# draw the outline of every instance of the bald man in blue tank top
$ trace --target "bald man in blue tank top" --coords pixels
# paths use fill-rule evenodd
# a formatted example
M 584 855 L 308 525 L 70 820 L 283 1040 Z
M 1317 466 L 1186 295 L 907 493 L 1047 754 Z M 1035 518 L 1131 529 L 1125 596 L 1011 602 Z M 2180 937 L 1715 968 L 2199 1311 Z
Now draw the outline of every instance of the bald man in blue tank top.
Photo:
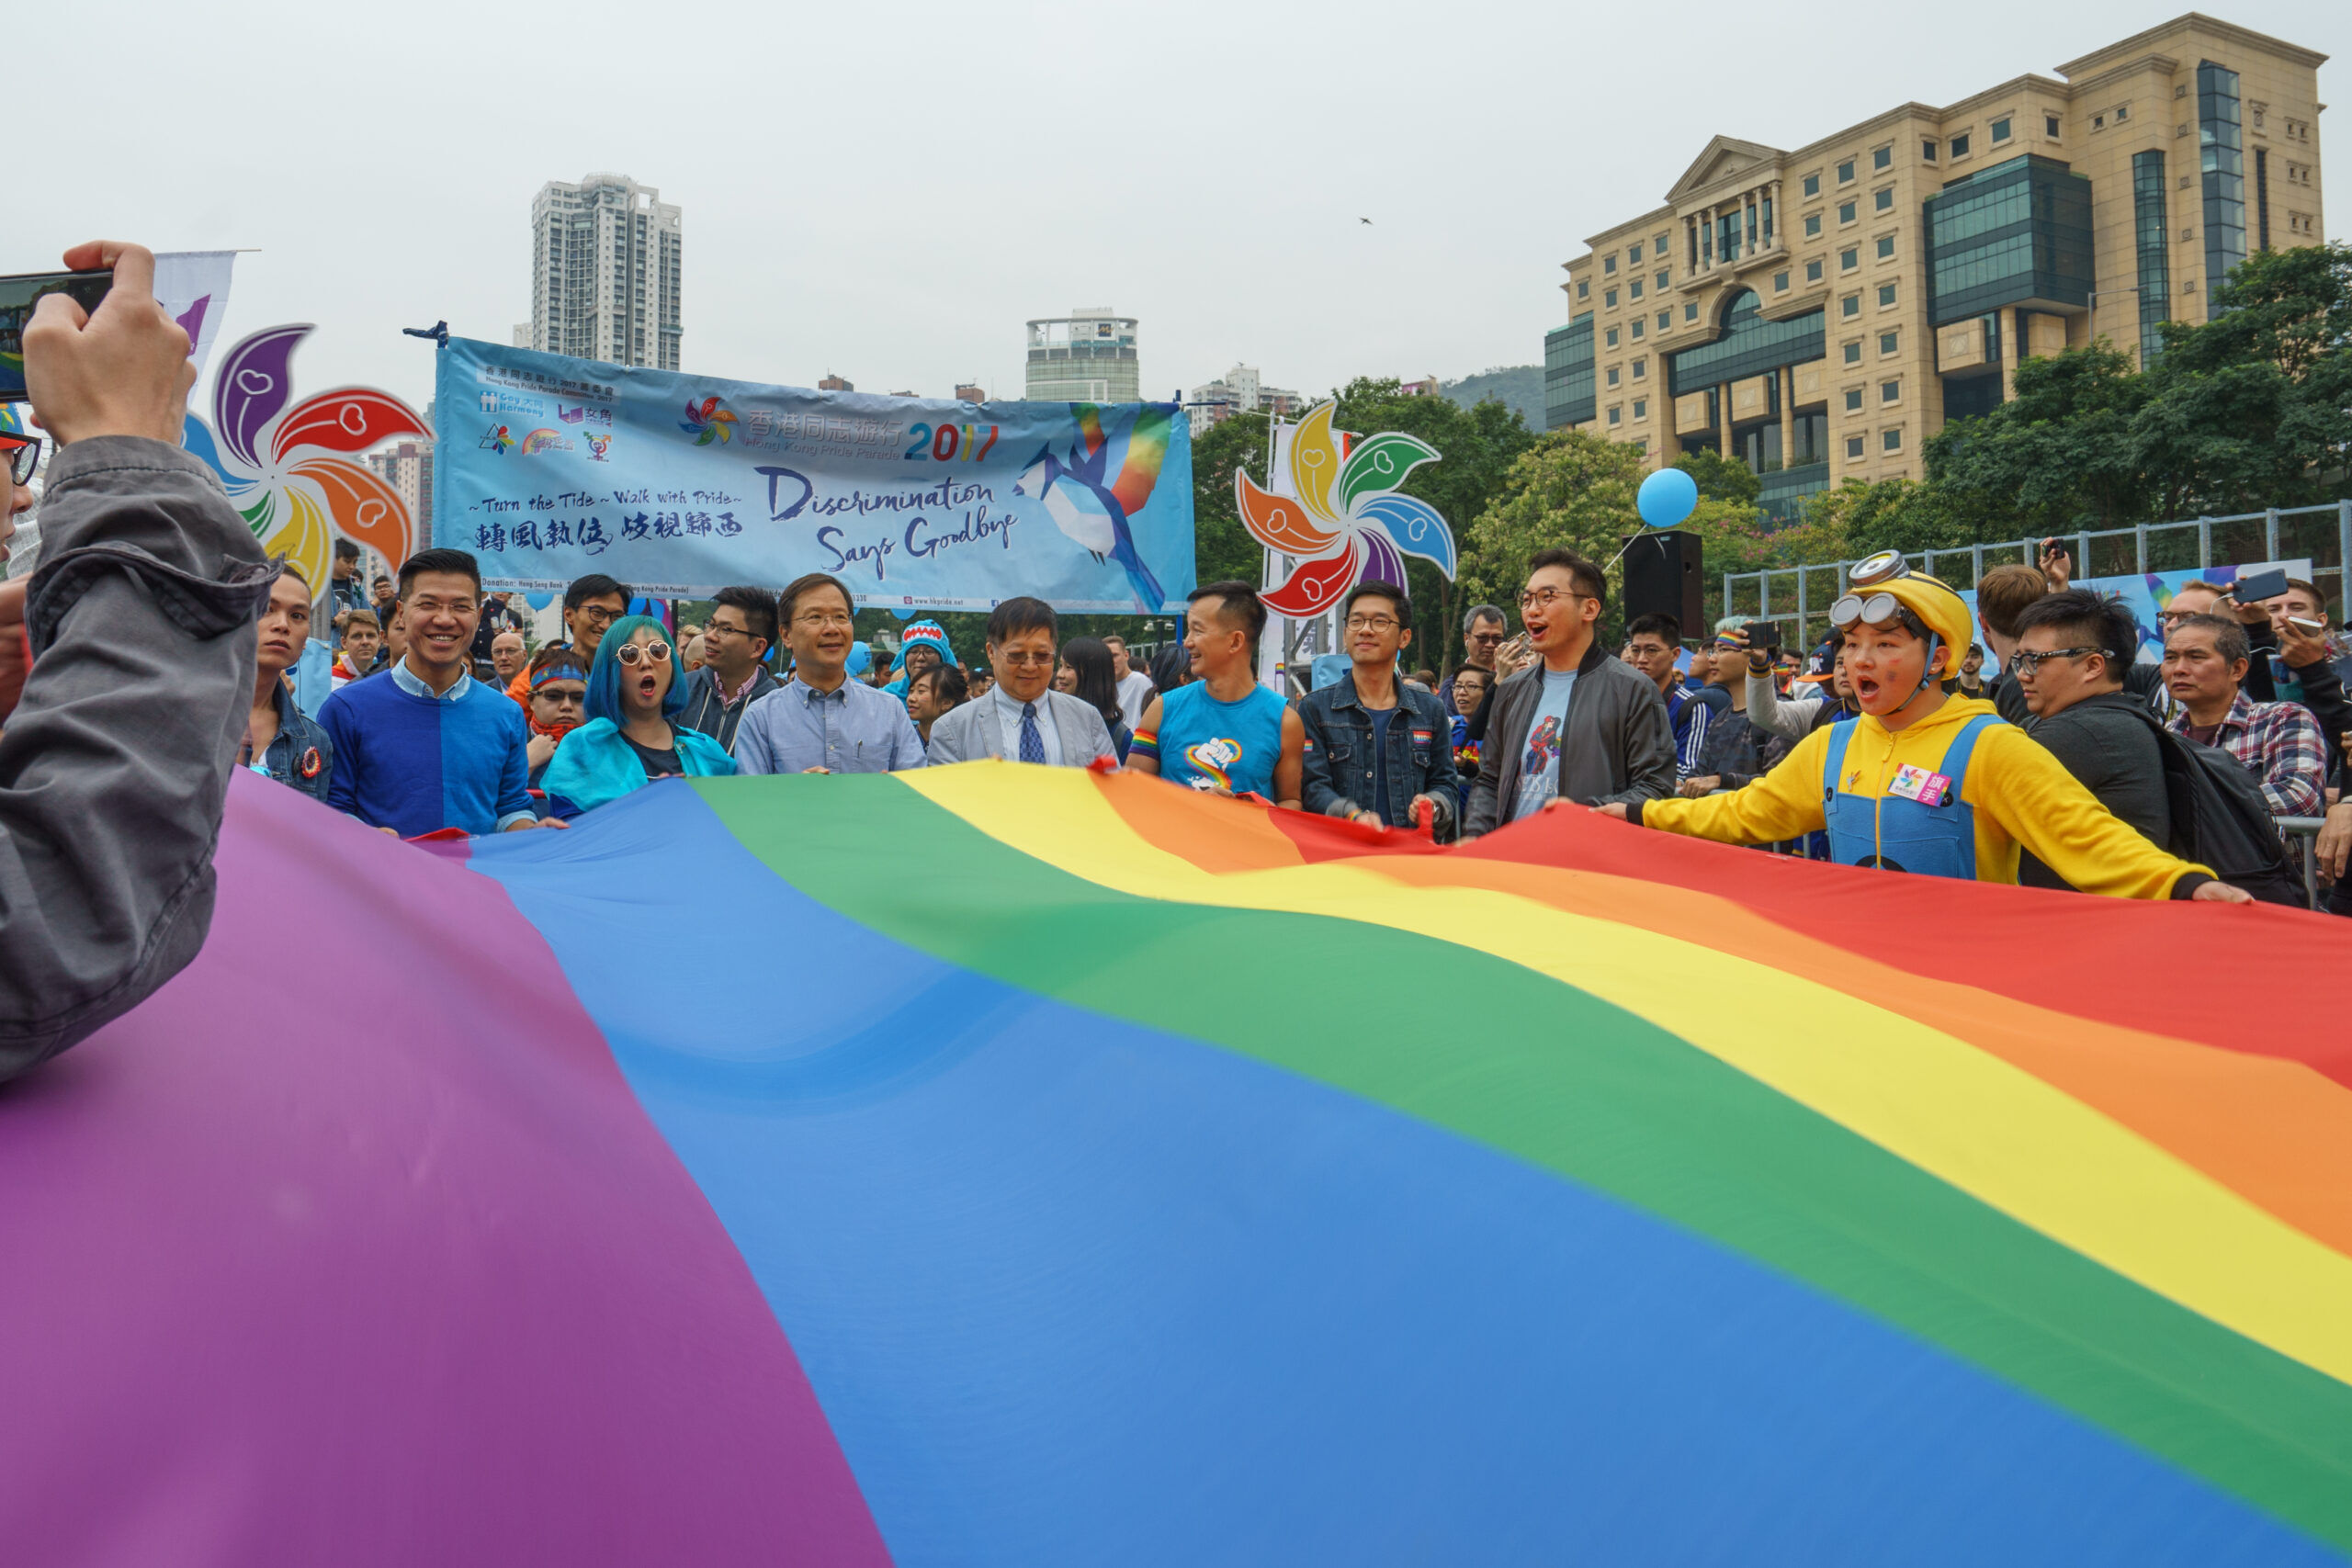
M 1251 585 L 1232 581 L 1208 584 L 1190 595 L 1185 639 L 1193 682 L 1150 699 L 1135 731 L 1126 766 L 1207 791 L 1234 795 L 1255 794 L 1296 809 L 1303 786 L 1304 726 L 1281 695 L 1259 683 L 1254 673 L 1256 647 L 1266 623 L 1266 610 Z

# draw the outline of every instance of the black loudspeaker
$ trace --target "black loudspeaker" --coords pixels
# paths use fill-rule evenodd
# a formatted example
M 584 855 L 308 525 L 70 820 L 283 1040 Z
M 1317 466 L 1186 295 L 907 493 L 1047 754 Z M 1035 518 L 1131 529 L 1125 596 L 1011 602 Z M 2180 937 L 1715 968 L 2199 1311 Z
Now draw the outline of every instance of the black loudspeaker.
M 1661 613 L 1676 616 L 1685 638 L 1705 638 L 1709 630 L 1703 620 L 1703 541 L 1696 535 L 1677 531 L 1648 530 L 1630 540 L 1623 557 L 1623 602 L 1626 624 L 1644 615 Z

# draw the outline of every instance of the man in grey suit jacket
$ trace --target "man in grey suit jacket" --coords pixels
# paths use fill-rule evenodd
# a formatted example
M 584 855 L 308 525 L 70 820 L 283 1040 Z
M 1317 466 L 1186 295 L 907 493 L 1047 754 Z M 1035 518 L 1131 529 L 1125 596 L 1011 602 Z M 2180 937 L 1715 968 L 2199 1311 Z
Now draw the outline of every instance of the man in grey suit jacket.
M 1003 602 L 992 611 L 987 629 L 987 649 L 996 680 L 990 692 L 940 716 L 933 723 L 925 765 L 942 765 L 985 757 L 1082 768 L 1104 754 L 1115 758 L 1115 749 L 1103 716 L 1077 697 L 1051 690 L 1057 647 L 1057 620 L 1050 605 L 1036 598 L 1020 597 Z

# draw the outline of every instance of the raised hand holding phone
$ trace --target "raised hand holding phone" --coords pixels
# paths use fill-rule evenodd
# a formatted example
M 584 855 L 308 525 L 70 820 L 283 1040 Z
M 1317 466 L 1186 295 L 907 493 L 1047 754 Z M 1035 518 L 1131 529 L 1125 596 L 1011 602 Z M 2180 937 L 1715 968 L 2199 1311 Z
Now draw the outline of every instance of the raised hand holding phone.
M 2072 570 L 2071 556 L 2056 536 L 2048 536 L 2041 542 L 2040 567 L 2052 592 L 2060 592 L 2066 589 L 2071 580 Z
M 149 249 L 118 242 L 89 242 L 64 252 L 64 266 L 76 271 L 112 270 L 114 283 L 94 314 L 62 293 L 43 296 L 24 332 L 27 388 L 38 420 L 61 446 L 102 435 L 134 435 L 179 445 L 184 435 L 187 400 L 197 380 L 187 334 L 153 298 L 154 260 Z

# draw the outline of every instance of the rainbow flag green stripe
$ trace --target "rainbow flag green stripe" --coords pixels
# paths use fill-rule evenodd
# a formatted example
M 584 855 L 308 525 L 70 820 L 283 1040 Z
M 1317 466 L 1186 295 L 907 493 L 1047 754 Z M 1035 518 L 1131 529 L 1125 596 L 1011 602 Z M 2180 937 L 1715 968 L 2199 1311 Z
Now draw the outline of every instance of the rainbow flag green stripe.
M 1325 915 L 1139 897 L 1028 855 L 899 778 L 826 780 L 821 832 L 798 811 L 775 809 L 775 781 L 699 781 L 694 786 L 744 848 L 798 891 L 882 935 L 954 964 L 1091 1011 L 1204 1041 L 1390 1107 L 1600 1190 L 1758 1260 L 1943 1348 L 2338 1546 L 2352 1547 L 2352 1388 L 2088 1258 L 1621 1006 L 1468 945 Z M 922 867 L 919 883 L 875 876 L 881 864 Z M 1087 786 L 1162 789 L 1139 780 Z

